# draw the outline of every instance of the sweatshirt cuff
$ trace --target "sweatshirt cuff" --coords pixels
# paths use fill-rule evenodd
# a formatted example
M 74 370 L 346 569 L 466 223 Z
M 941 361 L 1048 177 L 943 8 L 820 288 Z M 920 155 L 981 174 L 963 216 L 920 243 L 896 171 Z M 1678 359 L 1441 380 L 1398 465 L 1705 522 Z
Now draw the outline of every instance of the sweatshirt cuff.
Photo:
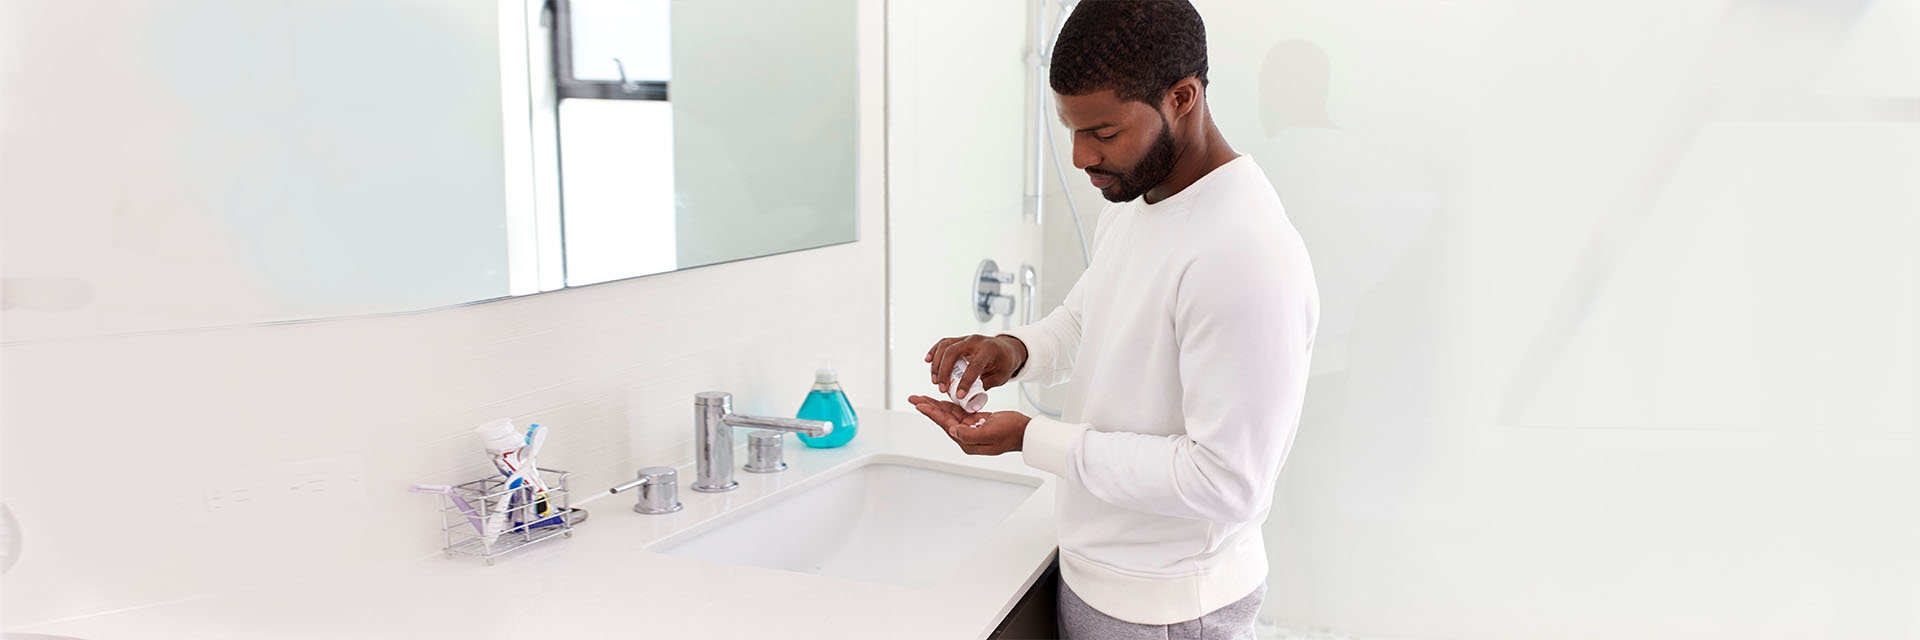
M 1068 476 L 1072 466 L 1072 458 L 1088 428 L 1087 425 L 1062 422 L 1042 416 L 1035 416 L 1030 420 L 1023 438 L 1023 457 L 1026 465 L 1064 477 Z
M 1040 330 L 1031 324 L 1020 328 L 1010 330 L 1000 333 L 1018 339 L 1026 349 L 1027 357 L 1020 370 L 1016 372 L 1012 379 L 1016 381 L 1033 381 L 1046 377 L 1040 370 L 1050 368 L 1053 361 L 1053 355 L 1050 350 L 1050 342 Z

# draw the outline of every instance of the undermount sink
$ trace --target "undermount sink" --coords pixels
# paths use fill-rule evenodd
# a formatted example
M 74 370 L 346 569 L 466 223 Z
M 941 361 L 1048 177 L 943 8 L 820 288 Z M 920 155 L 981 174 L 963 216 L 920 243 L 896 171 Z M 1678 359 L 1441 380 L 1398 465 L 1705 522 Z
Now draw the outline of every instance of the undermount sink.
M 982 541 L 1043 483 L 1040 478 L 882 453 L 850 462 L 851 468 L 834 470 L 703 525 L 650 545 L 649 550 L 664 554 L 913 587 L 926 587 L 937 583 L 972 555 Z

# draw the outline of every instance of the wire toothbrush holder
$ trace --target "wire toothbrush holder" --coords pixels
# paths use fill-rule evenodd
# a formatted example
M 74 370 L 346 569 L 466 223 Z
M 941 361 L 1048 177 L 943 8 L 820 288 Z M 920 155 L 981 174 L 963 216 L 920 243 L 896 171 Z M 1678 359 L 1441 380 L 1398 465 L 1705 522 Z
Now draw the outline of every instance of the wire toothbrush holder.
M 575 519 L 570 505 L 569 472 L 542 468 L 536 470 L 549 488 L 544 494 L 537 494 L 530 484 L 509 488 L 504 477 L 496 476 L 439 489 L 445 557 L 479 557 L 491 566 L 498 557 L 533 544 L 559 537 L 571 537 Z

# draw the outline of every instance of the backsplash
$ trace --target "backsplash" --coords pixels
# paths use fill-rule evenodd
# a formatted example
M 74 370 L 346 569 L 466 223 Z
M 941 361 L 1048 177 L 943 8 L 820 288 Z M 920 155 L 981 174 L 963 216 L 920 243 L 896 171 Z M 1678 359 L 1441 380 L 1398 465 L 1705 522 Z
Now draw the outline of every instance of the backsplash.
M 832 358 L 852 399 L 863 406 L 884 405 L 884 306 L 880 241 L 869 241 L 519 299 L 403 315 L 6 345 L 4 496 L 23 526 L 24 553 L 5 581 L 8 624 L 31 623 L 435 554 L 438 542 L 432 498 L 405 492 L 414 482 L 451 483 L 491 474 L 470 428 L 496 416 L 548 425 L 554 431 L 541 464 L 572 471 L 583 496 L 611 486 L 645 465 L 692 461 L 691 397 L 700 390 L 731 390 L 740 412 L 788 415 L 798 408 L 821 361 Z M 788 279 L 781 273 L 846 273 L 838 279 Z

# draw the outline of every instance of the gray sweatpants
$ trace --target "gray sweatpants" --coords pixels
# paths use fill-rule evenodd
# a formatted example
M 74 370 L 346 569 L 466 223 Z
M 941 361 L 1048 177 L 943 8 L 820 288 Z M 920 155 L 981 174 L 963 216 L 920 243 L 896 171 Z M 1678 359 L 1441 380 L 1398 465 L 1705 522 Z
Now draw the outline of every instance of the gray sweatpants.
M 1082 601 L 1061 579 L 1058 590 L 1058 612 L 1060 637 L 1064 640 L 1256 640 L 1256 615 L 1264 599 L 1267 586 L 1263 583 L 1248 596 L 1192 620 L 1166 625 L 1145 625 L 1123 621 L 1100 612 Z

